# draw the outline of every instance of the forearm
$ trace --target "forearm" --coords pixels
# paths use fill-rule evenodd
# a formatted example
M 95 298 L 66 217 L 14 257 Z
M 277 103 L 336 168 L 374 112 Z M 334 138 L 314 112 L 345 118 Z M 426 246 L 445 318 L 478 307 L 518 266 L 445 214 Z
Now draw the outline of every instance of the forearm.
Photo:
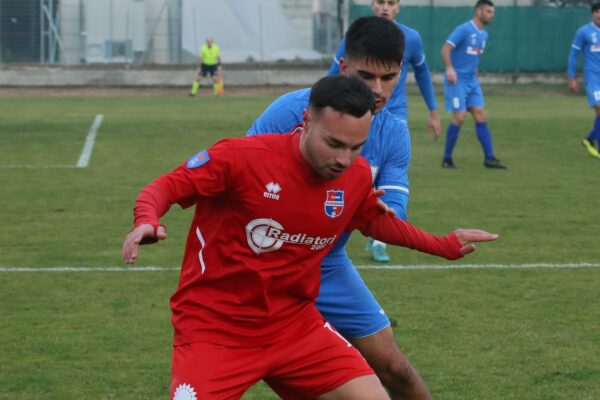
M 462 258 L 461 249 L 462 245 L 454 232 L 441 237 L 423 231 L 407 222 L 395 217 L 385 214 L 379 214 L 365 229 L 361 229 L 361 233 L 383 242 L 413 249 L 425 253 L 442 257 L 451 260 Z
M 422 64 L 414 68 L 414 74 L 422 96 L 429 110 L 432 111 L 437 109 L 436 99 L 430 72 L 427 63 L 423 62 Z
M 159 178 L 148 185 L 141 190 L 134 204 L 134 225 L 137 227 L 144 223 L 148 223 L 154 225 L 158 224 L 159 220 L 170 208 L 172 204 L 160 182 L 160 178 Z
M 576 69 L 577 59 L 579 52 L 577 49 L 572 47 L 570 51 L 569 57 L 568 60 L 568 67 L 567 74 L 569 79 L 571 79 L 575 78 L 576 74 Z

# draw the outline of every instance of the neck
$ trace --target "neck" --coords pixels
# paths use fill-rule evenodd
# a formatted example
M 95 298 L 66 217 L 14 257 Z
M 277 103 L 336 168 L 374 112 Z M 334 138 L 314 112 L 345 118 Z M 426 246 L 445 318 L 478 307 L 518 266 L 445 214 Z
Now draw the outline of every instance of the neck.
M 481 19 L 475 18 L 474 17 L 472 21 L 474 22 L 474 23 L 480 30 L 483 29 L 484 25 L 480 20 Z

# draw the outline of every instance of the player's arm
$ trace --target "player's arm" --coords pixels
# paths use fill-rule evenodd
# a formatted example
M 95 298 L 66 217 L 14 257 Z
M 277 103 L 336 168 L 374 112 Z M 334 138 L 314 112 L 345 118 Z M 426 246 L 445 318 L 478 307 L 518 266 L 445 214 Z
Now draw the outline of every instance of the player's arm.
M 457 81 L 457 76 L 452 64 L 450 54 L 454 47 L 453 45 L 447 42 L 442 46 L 441 53 L 442 57 L 446 70 L 446 78 L 450 84 L 455 84 Z
M 406 123 L 399 123 L 395 127 L 395 131 L 387 135 L 391 140 L 386 147 L 386 157 L 378 172 L 375 182 L 375 188 L 385 192 L 381 198 L 386 205 L 395 211 L 397 218 L 406 219 L 410 191 L 409 190 L 409 184 L 408 173 L 410 160 L 411 148 L 410 135 Z
M 420 55 L 420 59 L 412 64 L 415 78 L 420 90 L 420 92 L 424 100 L 429 111 L 428 124 L 428 129 L 433 135 L 435 139 L 439 138 L 441 134 L 441 123 L 439 115 L 437 111 L 437 106 L 433 84 L 431 74 L 427 63 L 425 59 L 425 55 L 421 50 Z M 422 44 L 420 48 L 422 49 Z
M 125 238 L 122 249 L 123 260 L 130 265 L 135 262 L 139 253 L 139 246 L 145 244 L 151 244 L 166 238 L 166 227 L 160 223 L 160 218 L 165 215 L 173 204 L 179 204 L 182 208 L 186 208 L 196 203 L 201 196 L 209 197 L 218 195 L 226 191 L 234 160 L 235 152 L 231 151 L 232 145 L 227 140 L 223 140 L 208 150 L 204 150 L 191 158 L 185 163 L 170 173 L 161 176 L 143 188 L 136 199 L 134 206 L 134 228 Z
M 571 46 L 568 61 L 568 68 L 567 72 L 569 89 L 574 92 L 579 91 L 579 87 L 578 83 L 576 79 L 576 73 L 577 59 L 580 52 L 584 44 L 584 36 L 582 31 L 578 30 Z
M 458 229 L 443 236 L 432 235 L 418 228 L 407 222 L 393 216 L 381 209 L 377 204 L 375 190 L 370 190 L 366 196 L 361 208 L 357 211 L 346 230 L 358 229 L 365 235 L 383 242 L 409 248 L 448 259 L 457 259 L 475 251 L 476 247 L 474 243 L 495 240 L 498 235 L 477 229 Z
M 332 75 L 339 75 L 340 73 L 340 59 L 345 57 L 345 37 L 343 37 L 339 45 L 335 55 L 334 55 L 332 63 L 327 73 L 327 75 L 331 76 Z

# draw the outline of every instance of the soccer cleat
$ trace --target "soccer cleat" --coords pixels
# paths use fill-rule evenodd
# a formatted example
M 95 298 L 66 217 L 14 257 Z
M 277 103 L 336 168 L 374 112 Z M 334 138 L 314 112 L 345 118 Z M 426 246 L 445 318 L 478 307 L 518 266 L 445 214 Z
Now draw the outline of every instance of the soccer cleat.
M 389 257 L 386 252 L 386 248 L 385 244 L 377 243 L 372 245 L 372 257 L 373 261 L 379 262 L 382 263 L 386 263 L 390 261 L 390 257 Z
M 443 168 L 455 169 L 457 168 L 455 164 L 453 162 L 452 158 L 446 158 L 442 160 L 442 164 L 441 164 Z
M 374 240 L 372 238 L 368 238 L 364 248 L 365 253 L 366 252 L 372 252 L 372 248 Z
M 486 168 L 497 169 L 507 169 L 507 166 L 506 166 L 500 162 L 501 161 L 495 158 L 486 158 L 483 163 L 483 164 Z
M 599 158 L 600 158 L 600 154 L 598 150 L 599 149 L 596 149 L 594 141 L 586 138 L 585 138 L 581 141 L 583 146 L 587 149 L 588 153 L 594 157 Z
M 197 95 L 194 93 L 190 92 L 189 95 L 190 97 L 194 97 Z

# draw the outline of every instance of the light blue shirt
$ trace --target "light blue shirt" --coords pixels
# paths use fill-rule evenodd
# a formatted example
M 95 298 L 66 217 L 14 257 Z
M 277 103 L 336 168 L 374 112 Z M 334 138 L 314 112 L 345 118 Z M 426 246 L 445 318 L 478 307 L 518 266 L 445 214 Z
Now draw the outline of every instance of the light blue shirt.
M 367 140 L 360 153 L 369 162 L 374 178 L 374 186 L 379 189 L 384 189 L 385 193 L 382 199 L 386 204 L 396 211 L 398 217 L 405 219 L 409 193 L 408 171 L 411 151 L 410 135 L 406 123 L 384 109 L 372 117 L 370 130 Z M 310 88 L 306 88 L 284 94 L 272 103 L 254 123 L 248 131 L 247 136 L 266 133 L 286 133 L 302 122 L 302 111 L 309 108 Z M 337 242 L 322 262 L 323 267 L 340 265 L 348 260 L 348 256 L 344 248 L 350 234 L 346 232 Z
M 583 51 L 584 69 L 584 78 L 586 82 L 596 78 L 596 80 L 600 79 L 600 27 L 596 26 L 592 21 L 579 29 L 576 34 L 572 43 L 571 48 L 568 65 L 568 78 L 574 78 L 576 74 L 576 63 L 579 53 Z
M 452 65 L 457 74 L 459 81 L 466 81 L 475 79 L 477 74 L 480 58 L 484 51 L 488 35 L 486 31 L 477 27 L 475 23 L 471 20 L 456 27 L 446 41 L 449 44 L 453 47 L 450 54 Z

